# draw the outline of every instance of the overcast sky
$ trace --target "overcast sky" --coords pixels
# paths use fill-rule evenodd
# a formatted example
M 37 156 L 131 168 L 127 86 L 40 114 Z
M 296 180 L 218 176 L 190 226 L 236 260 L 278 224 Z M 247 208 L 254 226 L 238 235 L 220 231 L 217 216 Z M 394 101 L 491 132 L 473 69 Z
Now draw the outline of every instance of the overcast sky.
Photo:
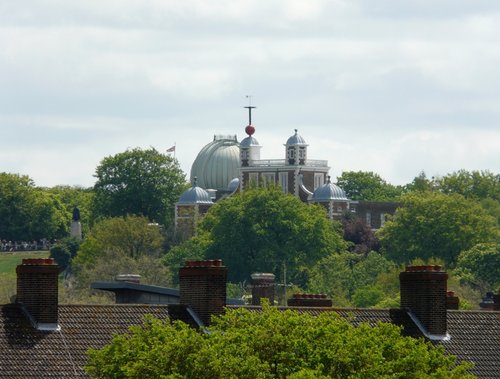
M 263 159 L 284 158 L 284 143 L 296 127 L 309 144 L 309 158 L 329 160 L 332 178 L 351 170 L 374 171 L 393 184 L 407 184 L 423 169 L 429 177 L 447 174 L 460 169 L 500 171 L 500 1 L 462 0 L 285 0 L 230 0 L 226 1 L 186 0 L 51 0 L 0 1 L 0 171 L 30 175 L 38 186 L 71 185 L 93 186 L 95 169 L 102 158 L 136 147 L 153 147 L 162 152 L 176 143 L 176 156 L 187 176 L 198 151 L 217 134 L 235 134 L 243 140 L 247 116 L 245 95 L 251 95 L 256 108 L 252 118 Z

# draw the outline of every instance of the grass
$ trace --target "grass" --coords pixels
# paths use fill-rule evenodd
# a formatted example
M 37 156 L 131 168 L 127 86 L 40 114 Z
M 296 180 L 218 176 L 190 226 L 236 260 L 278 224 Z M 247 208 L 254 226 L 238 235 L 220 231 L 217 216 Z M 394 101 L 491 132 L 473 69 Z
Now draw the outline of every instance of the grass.
M 0 252 L 0 274 L 6 273 L 8 274 L 15 273 L 15 269 L 17 265 L 19 265 L 22 261 L 22 259 L 29 258 L 49 258 L 49 251 L 30 251 L 28 252 Z
M 11 296 L 15 294 L 16 290 L 16 271 L 15 273 L 16 266 L 20 264 L 24 258 L 46 258 L 50 255 L 48 251 L 33 251 L 29 252 L 0 252 L 0 304 L 6 304 L 10 302 Z

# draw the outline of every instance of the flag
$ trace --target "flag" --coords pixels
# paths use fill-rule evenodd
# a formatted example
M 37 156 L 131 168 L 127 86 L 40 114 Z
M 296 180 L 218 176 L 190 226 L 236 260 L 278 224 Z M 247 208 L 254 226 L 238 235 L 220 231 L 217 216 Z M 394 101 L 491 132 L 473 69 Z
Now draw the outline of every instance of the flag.
M 175 152 L 176 146 L 175 145 L 166 150 L 166 152 Z

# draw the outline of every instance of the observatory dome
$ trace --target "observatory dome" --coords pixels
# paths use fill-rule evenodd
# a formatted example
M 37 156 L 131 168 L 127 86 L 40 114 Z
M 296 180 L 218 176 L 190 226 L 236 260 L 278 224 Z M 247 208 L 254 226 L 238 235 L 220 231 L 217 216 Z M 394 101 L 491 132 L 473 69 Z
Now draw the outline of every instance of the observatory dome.
M 228 185 L 234 177 L 239 177 L 240 157 L 239 145 L 236 136 L 225 136 L 215 135 L 213 141 L 208 144 L 201 149 L 192 165 L 190 174 L 191 182 L 197 177 L 197 186 L 207 189 L 214 189 L 220 191 L 227 191 Z
M 314 202 L 326 202 L 334 200 L 348 200 L 345 193 L 343 189 L 333 183 L 328 179 L 327 183 L 317 188 L 314 192 L 311 200 Z

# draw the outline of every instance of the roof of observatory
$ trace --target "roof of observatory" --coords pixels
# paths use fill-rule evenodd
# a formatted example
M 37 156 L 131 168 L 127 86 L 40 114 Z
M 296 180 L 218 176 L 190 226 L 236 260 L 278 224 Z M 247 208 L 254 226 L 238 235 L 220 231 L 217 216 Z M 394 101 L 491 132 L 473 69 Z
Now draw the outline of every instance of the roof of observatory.
M 197 186 L 197 180 L 195 179 L 191 188 L 188 189 L 181 194 L 178 204 L 214 204 L 208 192 L 202 188 Z
M 324 202 L 334 200 L 348 200 L 346 196 L 345 191 L 337 185 L 333 183 L 328 179 L 327 183 L 317 188 L 313 193 L 311 201 L 316 202 Z
M 192 183 L 197 176 L 197 185 L 202 188 L 226 191 L 228 186 L 232 179 L 239 176 L 240 157 L 239 144 L 235 135 L 226 136 L 220 135 L 215 135 L 213 141 L 203 147 L 198 154 L 191 168 L 190 178 Z
M 295 134 L 288 138 L 287 142 L 286 143 L 287 146 L 294 145 L 307 145 L 307 144 L 303 137 L 298 134 L 298 130 L 296 128 L 295 130 Z

